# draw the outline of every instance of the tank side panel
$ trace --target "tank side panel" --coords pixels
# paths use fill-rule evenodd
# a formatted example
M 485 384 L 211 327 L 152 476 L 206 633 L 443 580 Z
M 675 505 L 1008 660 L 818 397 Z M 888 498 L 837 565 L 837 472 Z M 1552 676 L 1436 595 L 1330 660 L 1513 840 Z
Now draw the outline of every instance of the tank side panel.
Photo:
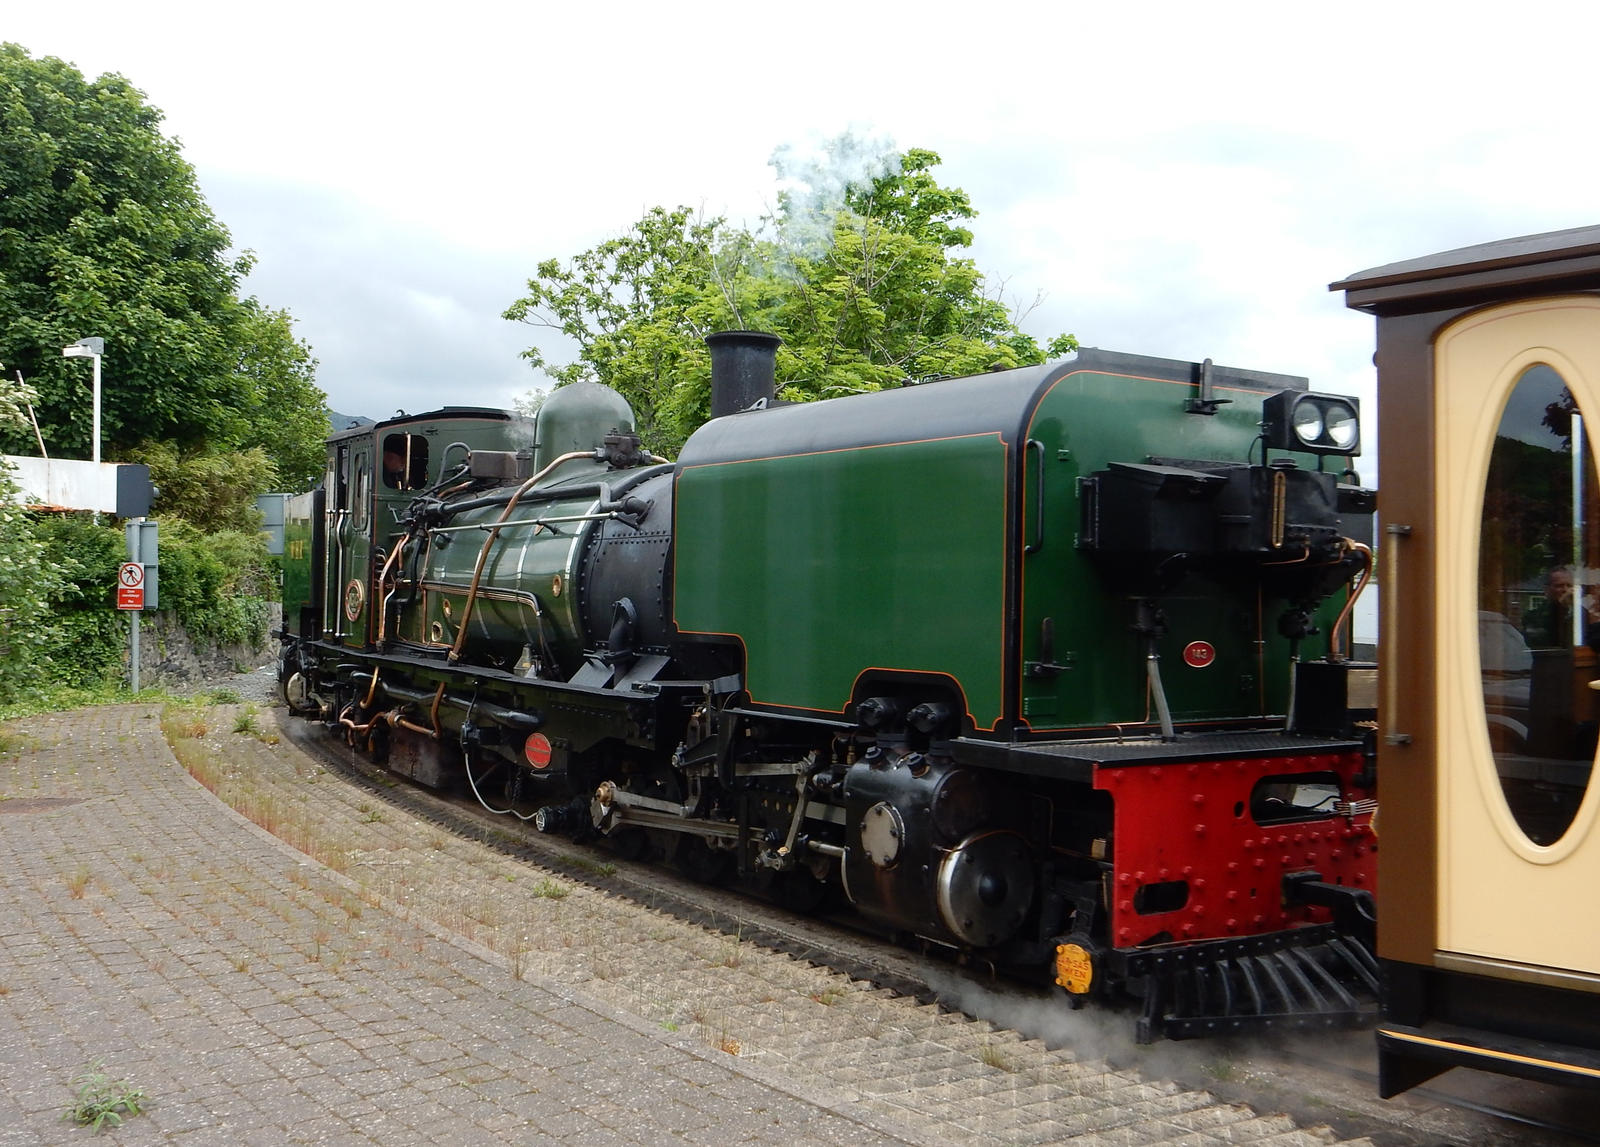
M 991 728 L 1002 718 L 1009 447 L 998 432 L 684 467 L 677 488 L 676 621 L 680 631 L 737 636 L 747 649 L 747 687 L 755 702 L 834 713 L 847 708 L 857 676 L 874 669 L 950 676 L 960 684 L 976 727 Z

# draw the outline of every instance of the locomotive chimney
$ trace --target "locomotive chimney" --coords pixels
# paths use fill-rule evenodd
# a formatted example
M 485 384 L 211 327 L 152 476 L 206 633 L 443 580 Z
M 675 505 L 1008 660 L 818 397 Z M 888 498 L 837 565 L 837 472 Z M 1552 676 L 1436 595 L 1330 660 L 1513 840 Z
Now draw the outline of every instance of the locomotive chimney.
M 757 331 L 736 330 L 712 333 L 705 339 L 711 354 L 711 416 L 715 418 L 745 410 L 763 398 L 769 402 L 775 397 L 776 352 L 781 340 L 777 335 Z

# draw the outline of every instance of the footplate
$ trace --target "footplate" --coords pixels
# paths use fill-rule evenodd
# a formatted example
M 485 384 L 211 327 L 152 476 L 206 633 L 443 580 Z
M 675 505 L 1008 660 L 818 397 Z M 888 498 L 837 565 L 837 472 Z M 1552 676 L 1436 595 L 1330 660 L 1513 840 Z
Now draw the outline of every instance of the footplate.
M 1331 923 L 1252 937 L 1111 952 L 1106 963 L 1130 984 L 1143 984 L 1144 1011 L 1137 1025 L 1137 1042 L 1150 1043 L 1160 1038 L 1181 1039 L 1279 1029 L 1359 1026 L 1375 1019 L 1379 976 L 1376 961 L 1365 943 Z

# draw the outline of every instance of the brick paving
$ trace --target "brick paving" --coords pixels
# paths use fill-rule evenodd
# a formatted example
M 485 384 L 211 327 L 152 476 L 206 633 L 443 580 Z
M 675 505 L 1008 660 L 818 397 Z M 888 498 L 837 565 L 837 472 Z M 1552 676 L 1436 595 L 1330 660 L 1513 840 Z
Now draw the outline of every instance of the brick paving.
M 210 710 L 175 744 L 222 764 L 206 783 L 285 841 L 246 820 L 177 765 L 153 706 L 114 706 L 31 718 L 9 729 L 0 782 L 0 1146 L 58 1143 L 90 1135 L 64 1121 L 72 1078 L 89 1063 L 149 1094 L 148 1109 L 113 1132 L 122 1143 L 733 1143 L 775 1140 L 827 1143 L 1267 1144 L 1288 1147 L 1335 1143 L 1338 1135 L 1097 1061 L 870 987 L 541 871 L 411 818 L 332 778 L 254 721 L 231 733 L 235 710 Z

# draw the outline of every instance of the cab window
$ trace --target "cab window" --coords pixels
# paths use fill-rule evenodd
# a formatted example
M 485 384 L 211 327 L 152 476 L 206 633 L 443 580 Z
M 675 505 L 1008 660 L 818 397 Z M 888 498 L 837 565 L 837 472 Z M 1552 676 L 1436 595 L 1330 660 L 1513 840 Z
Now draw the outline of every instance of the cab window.
M 393 490 L 416 490 L 427 486 L 428 463 L 428 441 L 424 435 L 393 433 L 383 439 L 383 486 Z

